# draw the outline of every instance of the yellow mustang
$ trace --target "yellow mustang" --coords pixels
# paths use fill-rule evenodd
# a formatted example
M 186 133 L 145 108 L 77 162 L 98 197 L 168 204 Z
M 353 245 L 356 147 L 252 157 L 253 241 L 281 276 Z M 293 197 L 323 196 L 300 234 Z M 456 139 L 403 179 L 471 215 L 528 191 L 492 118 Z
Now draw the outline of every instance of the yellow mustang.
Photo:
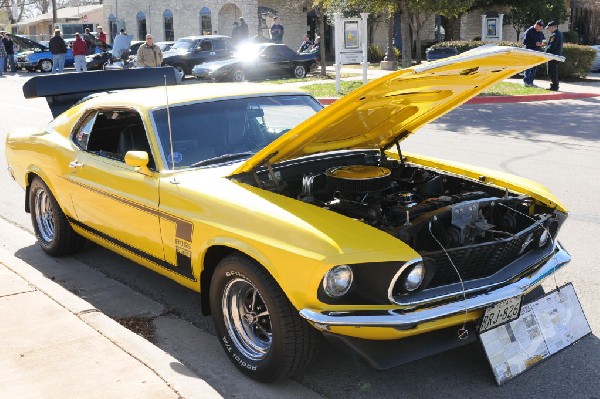
M 523 296 L 539 286 L 541 281 L 571 260 L 555 239 L 568 211 L 546 188 L 523 178 L 401 152 L 401 142 L 419 128 L 468 100 L 485 88 L 530 67 L 560 57 L 514 48 L 487 46 L 462 55 L 392 73 L 358 89 L 325 109 L 310 95 L 272 85 L 214 84 L 102 91 L 97 79 L 61 75 L 32 78 L 23 89 L 27 96 L 46 96 L 57 117 L 44 129 L 10 133 L 6 147 L 10 173 L 26 191 L 25 206 L 42 249 L 55 257 L 78 251 L 85 237 L 201 293 L 202 311 L 213 316 L 218 336 L 227 355 L 240 370 L 261 382 L 284 378 L 304 368 L 315 355 L 320 334 L 349 346 L 374 367 L 383 369 L 473 341 L 478 333 L 518 317 Z M 167 76 L 167 71 L 148 70 L 97 72 L 116 87 L 128 87 L 153 73 Z

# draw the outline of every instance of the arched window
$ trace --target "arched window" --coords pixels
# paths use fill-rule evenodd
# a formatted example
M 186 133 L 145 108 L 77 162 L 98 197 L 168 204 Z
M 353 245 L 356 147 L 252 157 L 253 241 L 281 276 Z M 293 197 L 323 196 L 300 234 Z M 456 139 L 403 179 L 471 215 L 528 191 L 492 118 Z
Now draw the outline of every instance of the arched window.
M 145 40 L 147 32 L 147 26 L 145 12 L 139 11 L 136 16 L 138 32 L 138 39 L 141 40 Z
M 212 33 L 212 29 L 211 12 L 209 8 L 205 7 L 203 7 L 200 11 L 200 33 L 203 35 L 209 35 Z
M 165 35 L 164 40 L 167 41 L 174 41 L 173 14 L 171 10 L 167 9 L 163 12 L 164 29 Z

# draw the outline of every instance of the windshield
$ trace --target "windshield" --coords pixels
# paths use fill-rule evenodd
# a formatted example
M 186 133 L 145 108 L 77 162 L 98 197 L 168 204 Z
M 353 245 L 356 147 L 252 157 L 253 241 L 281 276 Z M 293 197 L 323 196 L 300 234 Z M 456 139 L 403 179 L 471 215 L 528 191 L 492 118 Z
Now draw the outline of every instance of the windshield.
M 195 41 L 196 40 L 188 39 L 180 39 L 175 42 L 171 48 L 172 49 L 182 49 L 186 50 L 192 47 L 192 46 Z
M 218 101 L 188 104 L 171 107 L 170 113 L 173 142 L 173 158 L 171 154 L 166 107 L 152 112 L 153 122 L 158 135 L 162 158 L 170 170 L 173 166 L 172 157 L 176 169 L 190 168 L 192 165 L 203 166 L 240 161 L 246 159 L 306 119 L 318 112 L 322 107 L 318 102 L 308 95 L 275 95 L 260 97 L 222 100 Z

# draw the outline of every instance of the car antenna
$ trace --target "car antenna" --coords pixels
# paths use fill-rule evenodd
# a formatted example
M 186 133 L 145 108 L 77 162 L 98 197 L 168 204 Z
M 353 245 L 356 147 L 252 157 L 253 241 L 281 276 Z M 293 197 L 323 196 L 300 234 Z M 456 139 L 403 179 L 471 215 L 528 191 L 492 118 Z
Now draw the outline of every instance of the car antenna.
M 168 95 L 167 82 L 167 77 L 165 73 L 164 78 L 164 83 L 166 100 L 167 120 L 168 128 L 169 132 L 170 154 L 170 160 L 172 165 L 173 177 L 170 183 L 175 184 L 179 184 L 179 182 L 176 178 L 175 173 L 175 165 L 173 145 L 172 129 L 170 111 L 169 99 Z

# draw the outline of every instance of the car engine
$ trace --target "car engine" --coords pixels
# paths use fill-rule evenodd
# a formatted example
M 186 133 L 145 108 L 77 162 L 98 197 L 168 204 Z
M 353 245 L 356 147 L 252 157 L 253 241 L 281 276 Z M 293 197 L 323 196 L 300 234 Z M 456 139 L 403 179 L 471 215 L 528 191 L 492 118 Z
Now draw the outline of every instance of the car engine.
M 535 202 L 531 197 L 489 185 L 484 182 L 408 163 L 391 160 L 378 161 L 378 157 L 367 156 L 357 163 L 355 157 L 309 161 L 282 167 L 255 175 L 253 181 L 260 181 L 263 188 L 318 206 L 360 221 L 390 234 L 406 243 L 428 261 L 434 262 L 438 269 L 430 286 L 437 286 L 457 282 L 457 273 L 449 263 L 453 263 L 463 280 L 474 279 L 492 274 L 531 249 L 540 247 L 553 240 L 562 221 L 561 216 L 552 209 Z

